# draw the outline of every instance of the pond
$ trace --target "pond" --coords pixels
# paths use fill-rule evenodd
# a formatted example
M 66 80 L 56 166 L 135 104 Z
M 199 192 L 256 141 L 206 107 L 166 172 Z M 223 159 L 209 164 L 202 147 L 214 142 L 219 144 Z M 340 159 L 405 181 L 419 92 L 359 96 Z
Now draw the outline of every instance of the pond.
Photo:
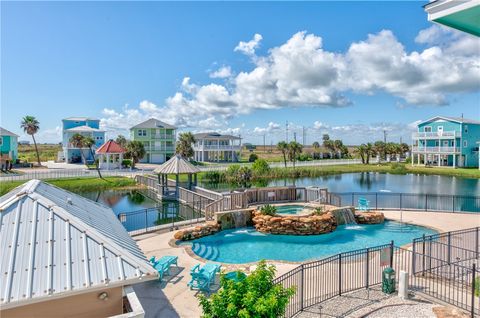
M 425 194 L 439 194 L 473 196 L 480 196 L 480 179 L 464 178 L 449 176 L 410 174 L 400 175 L 384 173 L 368 172 L 352 173 L 338 174 L 311 178 L 281 179 L 269 180 L 263 183 L 252 184 L 253 187 L 276 186 L 318 186 L 328 188 L 330 192 L 395 192 Z M 202 186 L 212 189 L 228 190 L 230 188 L 235 188 L 237 187 L 225 184 L 219 184 L 203 183 Z
M 77 194 L 110 207 L 117 216 L 120 214 L 126 214 L 125 218 L 120 218 L 127 231 L 142 230 L 148 227 L 188 220 L 195 219 L 201 217 L 198 212 L 193 211 L 190 207 L 179 203 L 175 201 L 157 201 L 148 197 L 147 192 L 139 190 L 123 190 L 121 191 L 115 190 L 84 192 Z

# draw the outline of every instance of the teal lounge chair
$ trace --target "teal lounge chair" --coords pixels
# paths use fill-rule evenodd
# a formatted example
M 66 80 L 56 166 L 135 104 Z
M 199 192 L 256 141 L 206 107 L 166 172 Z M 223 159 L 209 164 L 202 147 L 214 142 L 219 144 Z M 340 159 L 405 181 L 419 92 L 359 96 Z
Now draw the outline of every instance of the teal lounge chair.
M 357 209 L 361 211 L 368 212 L 370 209 L 369 203 L 371 202 L 364 198 L 359 198 L 358 201 L 358 205 Z
M 211 263 L 207 263 L 202 267 L 200 267 L 200 264 L 195 265 L 191 270 L 190 273 L 192 277 L 190 282 L 187 285 L 192 289 L 197 289 L 205 291 L 210 291 L 210 286 L 215 280 L 216 273 L 219 273 L 221 266 L 218 264 Z
M 159 275 L 159 280 L 162 280 L 165 273 L 169 276 L 170 274 L 169 270 L 172 265 L 176 265 L 178 268 L 178 257 L 176 256 L 164 256 L 157 260 L 156 261 L 155 256 L 154 255 L 151 259 L 150 257 L 150 262 L 152 265 L 157 271 Z

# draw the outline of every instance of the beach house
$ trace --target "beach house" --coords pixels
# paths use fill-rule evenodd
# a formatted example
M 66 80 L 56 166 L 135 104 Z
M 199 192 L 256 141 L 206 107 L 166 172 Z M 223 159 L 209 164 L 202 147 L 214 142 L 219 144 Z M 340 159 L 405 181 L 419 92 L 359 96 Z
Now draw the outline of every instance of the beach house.
M 230 162 L 238 161 L 240 150 L 241 152 L 241 137 L 230 135 L 224 135 L 214 132 L 208 132 L 206 133 L 200 133 L 194 134 L 195 142 L 193 146 L 194 154 L 194 160 L 197 161 L 213 162 L 213 161 L 217 162 L 221 161 Z
M 460 167 L 478 167 L 479 163 L 480 121 L 458 117 L 452 117 L 439 116 L 420 122 L 417 127 L 417 132 L 413 133 L 412 156 L 412 164 L 422 164 L 439 166 Z
M 63 135 L 62 143 L 63 151 L 58 154 L 58 160 L 73 163 L 81 162 L 84 160 L 93 162 L 95 150 L 105 142 L 105 132 L 100 129 L 100 120 L 86 117 L 71 117 L 62 120 L 63 128 L 62 136 Z M 73 135 L 78 134 L 91 137 L 95 140 L 95 145 L 92 147 L 93 153 L 87 148 L 78 148 L 71 144 L 70 140 Z
M 130 136 L 131 140 L 143 142 L 146 153 L 146 155 L 139 161 L 143 163 L 162 163 L 172 158 L 175 153 L 176 127 L 154 118 L 151 118 L 130 128 Z
M 18 135 L 15 134 L 1 127 L 0 128 L 0 161 L 2 166 L 6 167 L 7 164 L 13 163 L 17 160 L 18 156 Z

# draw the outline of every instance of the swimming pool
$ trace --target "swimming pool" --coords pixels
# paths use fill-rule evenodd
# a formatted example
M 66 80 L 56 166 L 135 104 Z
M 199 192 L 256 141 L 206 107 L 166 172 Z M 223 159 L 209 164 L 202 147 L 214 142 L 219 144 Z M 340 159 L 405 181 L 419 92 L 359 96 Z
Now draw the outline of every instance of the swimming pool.
M 222 231 L 216 234 L 180 244 L 190 244 L 194 253 L 202 258 L 223 263 L 233 263 L 237 264 L 255 262 L 263 259 L 291 261 L 298 262 L 321 258 L 342 252 L 389 243 L 393 239 L 395 245 L 400 246 L 411 242 L 413 238 L 421 236 L 435 234 L 434 230 L 428 228 L 391 221 L 387 221 L 383 224 L 369 225 L 344 225 L 338 226 L 336 231 L 328 234 L 307 236 L 279 235 L 266 234 L 258 232 L 253 228 L 242 228 Z
M 279 206 L 275 206 L 277 210 L 276 214 L 283 214 L 294 215 L 298 214 L 302 211 L 304 210 L 304 206 L 300 205 L 277 205 Z

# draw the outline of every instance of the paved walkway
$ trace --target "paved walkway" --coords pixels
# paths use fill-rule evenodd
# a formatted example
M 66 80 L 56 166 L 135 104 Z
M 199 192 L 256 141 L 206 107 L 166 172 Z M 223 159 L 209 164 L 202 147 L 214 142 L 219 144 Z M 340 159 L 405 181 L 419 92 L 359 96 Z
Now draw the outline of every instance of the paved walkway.
M 173 271 L 172 276 L 166 278 L 167 282 L 149 282 L 135 285 L 135 290 L 146 311 L 146 317 L 163 317 L 167 318 L 174 317 L 201 317 L 201 310 L 196 295 L 197 291 L 192 291 L 186 286 L 190 278 L 189 271 L 195 264 L 202 263 L 189 255 L 184 248 L 170 246 L 169 242 L 173 237 L 174 231 L 160 234 L 153 233 L 135 237 L 139 246 L 149 258 L 153 256 L 172 255 L 178 256 L 179 269 Z M 403 216 L 400 211 L 383 211 L 388 219 L 400 220 L 401 215 L 404 222 L 410 222 L 426 226 L 430 226 L 442 231 L 448 231 L 474 227 L 480 225 L 480 215 L 476 214 L 445 213 L 427 212 L 403 212 Z M 276 263 L 277 269 L 277 275 L 281 275 L 296 267 L 295 264 Z M 240 266 L 251 271 L 255 266 Z M 232 266 L 227 266 L 225 270 L 233 270 Z

